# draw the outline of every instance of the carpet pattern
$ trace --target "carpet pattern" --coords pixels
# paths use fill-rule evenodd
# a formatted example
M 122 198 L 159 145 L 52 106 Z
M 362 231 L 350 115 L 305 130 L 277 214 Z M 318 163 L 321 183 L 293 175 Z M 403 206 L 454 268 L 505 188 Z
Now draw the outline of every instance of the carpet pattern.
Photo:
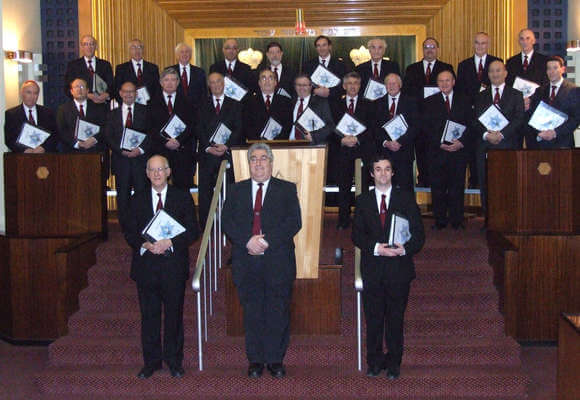
M 528 377 L 521 372 L 520 346 L 504 334 L 504 321 L 498 310 L 498 296 L 492 282 L 492 269 L 487 263 L 487 248 L 483 234 L 474 225 L 462 232 L 447 230 L 436 232 L 428 231 L 425 248 L 416 257 L 417 278 L 412 284 L 405 326 L 405 351 L 400 379 L 388 381 L 383 373 L 379 378 L 368 378 L 356 369 L 355 293 L 353 287 L 354 254 L 349 231 L 335 231 L 335 216 L 326 216 L 320 263 L 333 264 L 334 247 L 344 248 L 342 283 L 342 328 L 339 336 L 292 336 L 285 362 L 288 376 L 278 381 L 266 374 L 258 381 L 247 378 L 243 339 L 225 336 L 225 303 L 223 285 L 214 300 L 214 316 L 209 318 L 209 341 L 204 343 L 204 372 L 198 372 L 195 305 L 194 292 L 188 288 L 185 303 L 185 376 L 181 379 L 173 379 L 166 368 L 144 382 L 134 377 L 142 365 L 139 334 L 140 319 L 135 285 L 129 278 L 130 252 L 120 233 L 111 232 L 109 241 L 98 247 L 97 263 L 89 272 L 89 286 L 80 294 L 80 310 L 69 319 L 69 334 L 49 345 L 49 366 L 37 377 L 37 386 L 42 399 L 172 399 L 182 398 L 219 399 L 430 399 L 525 399 Z M 196 259 L 197 245 L 191 248 L 192 261 Z

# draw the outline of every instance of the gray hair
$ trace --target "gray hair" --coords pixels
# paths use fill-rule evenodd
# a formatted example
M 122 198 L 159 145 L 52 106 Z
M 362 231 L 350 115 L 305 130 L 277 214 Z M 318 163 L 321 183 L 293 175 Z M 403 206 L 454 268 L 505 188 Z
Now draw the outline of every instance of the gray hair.
M 161 72 L 159 81 L 161 82 L 165 76 L 170 75 L 175 75 L 177 80 L 179 80 L 179 75 L 175 68 L 171 67 L 167 67 Z
M 177 54 L 183 47 L 187 48 L 191 53 L 192 51 L 192 47 L 188 45 L 188 44 L 184 42 L 181 42 L 177 44 L 174 50 L 175 53 Z
M 273 153 L 271 148 L 268 144 L 261 142 L 256 143 L 252 144 L 248 150 L 247 155 L 248 163 L 250 163 L 250 159 L 253 153 L 257 150 L 263 150 L 265 151 L 267 156 L 272 163 L 274 159 Z
M 367 48 L 370 47 L 371 43 L 374 41 L 378 41 L 382 44 L 385 49 L 387 48 L 387 43 L 385 39 L 376 37 L 369 40 L 368 40 L 367 44 Z

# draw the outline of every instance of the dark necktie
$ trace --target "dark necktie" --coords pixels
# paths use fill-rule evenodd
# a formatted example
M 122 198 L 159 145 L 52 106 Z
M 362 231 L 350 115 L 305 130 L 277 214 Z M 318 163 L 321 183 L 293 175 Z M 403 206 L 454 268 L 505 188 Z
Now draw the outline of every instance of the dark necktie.
M 321 60 L 321 65 L 325 67 L 326 60 L 324 59 Z
M 36 125 L 36 122 L 32 113 L 32 109 L 29 109 L 29 113 L 28 118 L 30 124 L 35 125 Z
M 233 71 L 231 63 L 228 63 L 227 74 L 229 76 L 231 76 L 233 73 Z
M 269 114 L 271 105 L 270 99 L 270 95 L 266 95 L 266 100 L 265 102 L 266 110 Z
M 494 96 L 494 98 L 493 100 L 494 104 L 499 104 L 501 97 L 500 98 L 499 88 L 495 88 L 496 92 Z
M 161 193 L 157 193 L 158 199 L 158 201 L 156 207 L 156 211 L 158 211 L 162 209 L 163 208 L 163 204 L 161 196 Z
M 274 67 L 274 70 L 273 71 L 276 75 L 278 79 L 278 81 L 280 80 L 280 76 L 278 74 L 278 67 Z
M 431 72 L 432 74 L 431 66 L 431 62 L 429 62 L 427 66 L 426 73 L 425 71 L 425 76 L 426 84 L 429 84 L 430 82 Z
M 374 67 L 373 76 L 375 79 L 379 79 L 378 63 L 374 63 Z
M 172 101 L 171 102 L 172 95 L 168 95 L 167 98 L 167 106 L 168 112 L 170 115 L 173 114 L 173 110 Z
M 526 55 L 524 55 L 524 61 L 522 67 L 523 65 L 523 69 L 524 73 L 526 73 L 529 66 L 528 60 L 528 56 Z
M 141 64 L 139 63 L 137 63 L 138 70 L 137 71 L 137 86 L 142 86 L 143 84 L 143 73 L 141 68 Z
M 128 107 L 128 111 L 126 119 L 125 126 L 127 128 L 131 128 L 132 126 L 132 107 Z
M 480 60 L 477 75 L 479 83 L 480 82 L 482 81 L 483 77 L 483 67 L 482 58 L 480 58 Z
M 92 79 L 92 76 L 93 78 L 95 72 L 92 65 L 92 60 L 88 60 L 87 62 L 88 64 L 88 68 Z
M 451 110 L 451 107 L 449 98 L 446 94 L 445 96 L 445 106 L 448 114 L 450 114 Z
M 183 70 L 181 77 L 181 83 L 183 90 L 184 95 L 187 96 L 188 94 L 188 83 L 187 76 L 186 67 L 184 67 Z
M 350 100 L 350 103 L 348 107 L 348 112 L 350 115 L 354 115 L 354 100 L 352 97 Z
M 395 117 L 396 109 L 396 98 L 392 97 L 392 101 L 389 110 L 390 117 L 391 119 Z
M 384 230 L 385 227 L 387 211 L 386 200 L 386 196 L 387 195 L 383 194 L 381 196 L 380 215 L 381 225 Z
M 79 114 L 80 118 L 85 118 L 85 114 L 83 105 L 81 105 L 83 104 L 79 105 Z
M 261 220 L 262 198 L 262 189 L 263 183 L 258 183 L 259 188 L 256 194 L 253 212 L 254 214 L 253 218 L 252 233 L 254 235 L 259 235 L 261 232 Z
M 556 96 L 556 91 L 557 87 L 553 85 L 552 88 L 551 94 L 550 96 L 549 103 L 551 106 L 554 101 Z
M 300 103 L 297 111 L 296 120 L 298 120 L 302 114 L 304 110 L 304 99 L 300 97 Z M 295 127 L 295 139 L 304 139 L 304 133 L 301 128 L 297 125 Z
M 216 98 L 216 102 L 215 109 L 216 115 L 220 115 L 219 114 L 221 110 L 220 103 L 220 99 Z

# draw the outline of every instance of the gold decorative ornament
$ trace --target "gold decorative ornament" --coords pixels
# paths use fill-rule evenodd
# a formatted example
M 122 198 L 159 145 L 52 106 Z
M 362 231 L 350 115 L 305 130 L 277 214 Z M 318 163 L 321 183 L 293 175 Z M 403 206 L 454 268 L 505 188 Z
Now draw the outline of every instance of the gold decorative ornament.
M 363 45 L 361 45 L 360 48 L 356 49 L 352 49 L 349 54 L 350 57 L 353 62 L 356 66 L 370 60 L 371 58 L 369 50 Z
M 50 173 L 47 167 L 43 166 L 39 167 L 38 167 L 36 171 L 36 175 L 38 179 L 43 180 L 47 179 Z
M 246 50 L 240 51 L 238 57 L 241 61 L 249 65 L 254 69 L 257 69 L 263 59 L 263 55 L 261 51 L 257 50 L 253 50 L 251 47 Z
M 541 175 L 545 176 L 550 174 L 552 169 L 550 164 L 547 162 L 540 162 L 538 165 L 537 169 L 540 174 Z

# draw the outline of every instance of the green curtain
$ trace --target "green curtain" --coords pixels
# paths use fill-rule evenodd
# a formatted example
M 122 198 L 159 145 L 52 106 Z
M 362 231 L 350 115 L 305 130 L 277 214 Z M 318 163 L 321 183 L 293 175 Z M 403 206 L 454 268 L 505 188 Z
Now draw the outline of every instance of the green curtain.
M 267 44 L 272 41 L 276 41 L 281 44 L 284 52 L 284 62 L 292 66 L 298 72 L 304 62 L 316 56 L 314 44 L 315 37 L 294 37 L 268 38 L 243 38 L 237 39 L 240 50 L 250 48 L 262 51 L 265 59 L 265 49 Z M 403 73 L 405 67 L 416 61 L 415 36 L 384 36 L 388 46 L 386 54 L 392 61 L 397 61 Z M 222 47 L 225 38 L 217 39 L 195 39 L 196 64 L 208 72 L 211 65 L 218 60 L 223 60 Z M 362 37 L 332 37 L 332 52 L 333 56 L 342 58 L 351 69 L 354 65 L 349 56 L 350 50 L 354 48 L 358 49 L 362 45 L 367 46 L 367 41 L 374 37 L 360 36 Z

